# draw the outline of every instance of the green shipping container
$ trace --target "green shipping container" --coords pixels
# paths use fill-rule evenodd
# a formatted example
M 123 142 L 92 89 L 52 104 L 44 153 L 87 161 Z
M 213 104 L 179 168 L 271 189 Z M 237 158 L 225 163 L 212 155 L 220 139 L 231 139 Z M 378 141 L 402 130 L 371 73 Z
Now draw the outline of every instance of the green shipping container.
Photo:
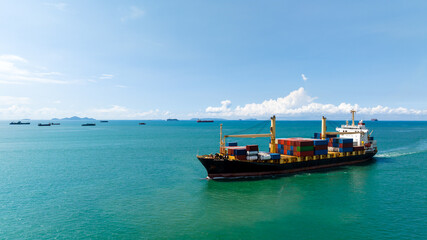
M 314 147 L 312 146 L 299 146 L 297 147 L 296 147 L 298 152 L 313 151 L 314 151 Z

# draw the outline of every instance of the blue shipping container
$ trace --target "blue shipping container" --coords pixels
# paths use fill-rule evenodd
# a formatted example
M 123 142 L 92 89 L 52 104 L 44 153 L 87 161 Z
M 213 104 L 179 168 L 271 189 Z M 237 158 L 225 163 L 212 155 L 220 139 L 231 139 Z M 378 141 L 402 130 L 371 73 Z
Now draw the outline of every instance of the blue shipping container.
M 240 155 L 246 155 L 246 151 L 247 153 L 246 149 L 234 149 L 234 155 L 237 155 L 235 156 Z
M 293 155 L 293 151 L 289 150 L 287 150 L 287 154 L 285 155 Z
M 352 152 L 353 150 L 352 146 L 351 148 L 339 148 L 339 152 Z
M 343 144 L 348 143 L 353 143 L 353 139 L 344 138 L 340 138 L 339 141 L 339 143 L 345 143 Z
M 315 150 L 314 153 L 314 155 L 324 155 L 328 154 L 328 150 Z
M 328 145 L 328 141 L 327 140 L 323 140 L 317 139 L 312 141 L 314 141 L 314 146 Z
M 236 142 L 230 142 L 226 143 L 226 146 L 238 146 L 238 143 Z
M 276 160 L 280 159 L 280 154 L 274 153 L 270 153 L 271 158 L 272 160 Z

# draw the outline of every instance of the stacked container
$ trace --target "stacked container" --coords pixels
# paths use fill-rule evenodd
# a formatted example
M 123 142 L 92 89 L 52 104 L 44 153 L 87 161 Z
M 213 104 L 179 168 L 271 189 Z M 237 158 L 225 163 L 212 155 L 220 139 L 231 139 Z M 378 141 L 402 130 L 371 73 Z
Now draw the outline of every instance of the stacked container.
M 291 155 L 301 157 L 309 156 L 313 156 L 314 154 L 314 143 L 313 139 L 291 138 L 287 138 L 289 139 L 278 139 L 278 142 L 277 146 L 280 154 Z
M 246 148 L 246 155 L 247 155 L 246 159 L 249 160 L 256 160 L 258 159 L 258 155 L 259 151 L 258 145 L 247 145 Z
M 271 160 L 271 155 L 269 153 L 265 152 L 259 152 L 258 154 L 258 158 L 261 160 Z
M 238 160 L 246 160 L 247 154 L 246 147 L 229 147 L 228 150 L 228 154 L 229 156 L 233 156 Z
M 329 151 L 334 152 L 352 152 L 353 150 L 353 139 L 345 138 L 330 138 L 329 140 L 328 149 Z
M 338 136 L 335 134 L 326 134 L 326 139 L 332 138 L 336 138 Z M 314 139 L 321 139 L 321 133 L 314 133 Z
M 314 147 L 314 155 L 326 155 L 328 152 L 328 142 L 327 140 L 315 139 L 314 141 L 313 139 Z

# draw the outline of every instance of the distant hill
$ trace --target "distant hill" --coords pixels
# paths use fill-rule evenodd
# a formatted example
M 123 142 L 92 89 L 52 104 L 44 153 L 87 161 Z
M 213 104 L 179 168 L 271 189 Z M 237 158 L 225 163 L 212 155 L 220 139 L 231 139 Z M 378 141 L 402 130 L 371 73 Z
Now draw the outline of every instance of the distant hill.
M 57 118 L 52 118 L 52 120 L 95 120 L 97 119 L 85 117 L 81 118 L 77 116 L 73 116 L 73 117 L 59 119 Z

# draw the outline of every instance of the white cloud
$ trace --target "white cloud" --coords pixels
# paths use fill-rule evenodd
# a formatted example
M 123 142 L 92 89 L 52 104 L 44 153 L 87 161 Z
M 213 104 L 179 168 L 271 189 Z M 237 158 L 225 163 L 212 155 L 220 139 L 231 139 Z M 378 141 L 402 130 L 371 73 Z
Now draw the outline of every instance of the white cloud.
M 303 80 L 303 81 L 307 81 L 309 79 L 303 74 L 301 74 L 301 76 Z
M 49 3 L 45 2 L 47 3 L 44 3 L 44 5 L 56 8 L 57 10 L 64 11 L 68 5 L 68 4 L 63 2 Z
M 230 111 L 230 108 L 229 108 L 231 104 L 231 101 L 229 100 L 223 100 L 225 101 L 221 101 L 221 106 L 219 107 L 210 107 L 206 108 L 206 112 L 211 113 L 226 112 Z
M 0 55 L 0 84 L 23 84 L 34 83 L 57 84 L 65 84 L 68 82 L 52 78 L 61 74 L 57 72 L 40 72 L 32 70 L 36 67 L 29 64 L 27 60 L 19 56 L 13 55 Z
M 260 117 L 270 116 L 274 114 L 280 116 L 300 116 L 306 114 L 316 113 L 323 114 L 348 114 L 350 110 L 355 109 L 360 114 L 375 115 L 373 114 L 400 115 L 427 115 L 427 110 L 421 110 L 409 109 L 401 107 L 396 108 L 392 108 L 379 105 L 372 107 L 362 107 L 357 104 L 342 103 L 338 105 L 317 103 L 314 101 L 318 98 L 309 96 L 305 90 L 302 87 L 297 90 L 293 91 L 288 95 L 281 98 L 266 100 L 261 103 L 253 103 L 242 106 L 238 106 L 232 109 L 230 100 L 222 101 L 220 107 L 209 107 L 204 111 L 211 116 L 226 117 L 239 117 L 243 116 Z
M 127 88 L 127 86 L 123 85 L 115 85 L 115 87 L 120 88 Z
M 96 109 L 92 110 L 95 112 L 102 113 L 119 113 L 128 112 L 128 109 L 124 107 L 116 105 L 114 105 L 110 108 L 100 109 Z
M 98 78 L 101 79 L 112 79 L 114 76 L 115 75 L 109 74 L 103 74 Z
M 0 61 L 5 61 L 18 62 L 22 62 L 26 63 L 27 61 L 27 60 L 21 57 L 14 55 L 0 55 Z
M 126 15 L 121 18 L 121 21 L 124 22 L 128 20 L 132 20 L 137 19 L 141 17 L 145 14 L 145 12 L 139 8 L 135 6 L 131 6 L 127 11 Z
M 4 96 L 0 96 L 0 105 L 3 106 L 17 105 L 28 104 L 30 103 L 30 99 L 27 97 L 20 97 Z

